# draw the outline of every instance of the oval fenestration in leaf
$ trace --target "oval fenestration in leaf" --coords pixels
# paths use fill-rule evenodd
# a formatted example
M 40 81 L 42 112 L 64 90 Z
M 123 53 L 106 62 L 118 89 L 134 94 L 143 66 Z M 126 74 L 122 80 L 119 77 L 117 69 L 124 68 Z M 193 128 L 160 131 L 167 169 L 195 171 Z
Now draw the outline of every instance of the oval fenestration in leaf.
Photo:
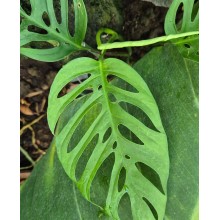
M 68 26 L 68 0 L 60 0 L 61 20 L 59 24 L 55 11 L 53 3 L 54 0 L 30 0 L 31 8 L 31 13 L 29 16 L 22 7 L 20 11 L 22 18 L 20 37 L 21 54 L 40 61 L 52 62 L 60 60 L 64 58 L 71 53 L 80 50 L 84 48 L 81 45 L 84 39 L 87 27 L 87 15 L 85 7 L 83 0 L 73 0 L 74 8 L 75 28 L 74 26 L 75 31 L 74 36 L 71 36 Z M 45 42 L 50 45 L 50 48 L 42 49 L 44 48 L 29 48 L 25 46 L 32 42 Z M 34 29 L 30 31 L 30 27 L 39 29 L 44 31 L 46 33 L 37 33 Z M 47 23 L 43 17 L 45 14 L 48 20 Z
M 166 205 L 166 188 L 169 170 L 169 162 L 167 144 L 167 139 L 161 121 L 158 109 L 155 101 L 145 82 L 135 70 L 122 61 L 112 58 L 97 61 L 90 58 L 79 58 L 70 62 L 62 68 L 56 77 L 51 87 L 49 98 L 48 113 L 48 121 L 51 131 L 54 132 L 57 121 L 62 113 L 82 92 L 88 88 L 92 88 L 93 92 L 83 105 L 74 114 L 56 137 L 57 152 L 60 160 L 66 172 L 71 179 L 75 181 L 78 187 L 85 198 L 90 201 L 90 188 L 98 170 L 105 160 L 113 153 L 115 158 L 110 180 L 104 209 L 107 214 L 115 219 L 119 219 L 118 210 L 118 206 L 122 197 L 127 193 L 130 199 L 133 219 L 155 219 L 155 215 L 161 220 L 163 219 Z M 101 104 L 101 111 L 91 123 L 88 129 L 77 145 L 73 147 L 72 151 L 68 152 L 69 143 L 74 132 L 82 120 L 86 118 L 91 109 Z M 120 102 L 129 103 L 141 109 L 149 118 L 158 131 L 153 130 L 144 125 L 143 123 L 127 112 L 119 105 Z M 89 158 L 81 177 L 77 179 L 75 174 L 77 163 L 90 142 L 97 134 L 99 138 Z M 157 173 L 162 187 L 165 193 L 163 193 L 145 176 L 140 172 L 135 163 L 144 163 Z M 58 94 L 67 83 L 73 79 L 86 73 L 91 75 L 90 77 L 64 96 L 58 98 Z M 114 76 L 121 79 L 135 88 L 137 92 L 127 91 L 114 85 L 108 80 L 108 76 Z M 139 144 L 127 139 L 119 130 L 119 125 L 122 125 L 131 131 L 142 143 Z M 125 169 L 126 177 L 123 182 L 123 186 L 118 187 L 119 176 L 122 169 Z M 112 103 L 108 94 L 114 95 L 115 99 Z M 111 127 L 111 131 L 105 140 L 106 131 Z M 149 202 L 150 206 L 145 202 L 145 198 Z M 156 214 L 151 212 L 155 209 Z M 122 188 L 119 193 L 118 188 Z
M 189 0 L 177 0 L 173 1 L 166 15 L 164 28 L 165 30 L 166 35 L 184 33 L 192 31 L 198 31 L 199 29 L 199 1 Z M 185 58 L 193 60 L 198 62 L 199 58 L 199 35 L 194 35 L 196 36 L 189 36 L 181 39 L 173 40 L 172 41 L 173 43 L 177 45 L 180 52 Z M 176 19 L 178 10 L 180 7 L 183 12 L 183 15 L 181 20 L 177 23 Z

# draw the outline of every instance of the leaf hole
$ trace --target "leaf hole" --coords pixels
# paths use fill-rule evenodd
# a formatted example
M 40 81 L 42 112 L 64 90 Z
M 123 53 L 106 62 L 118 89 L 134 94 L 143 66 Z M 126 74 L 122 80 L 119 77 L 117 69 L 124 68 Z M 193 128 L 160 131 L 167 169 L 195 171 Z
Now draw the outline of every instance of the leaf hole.
M 106 203 L 106 199 L 108 194 L 109 186 L 112 173 L 112 171 L 115 161 L 115 154 L 113 153 L 111 153 L 103 162 L 101 166 L 99 168 L 92 182 L 91 188 L 90 198 L 91 196 L 91 201 L 103 207 L 104 207 Z
M 81 83 L 85 80 L 89 78 L 92 75 L 90 74 L 85 74 L 81 75 L 73 79 L 64 86 L 60 91 L 57 97 L 58 98 L 60 98 L 64 96 L 70 92 L 75 88 Z M 76 97 L 77 98 L 81 97 L 86 91 L 84 90 L 81 94 Z M 92 90 L 92 88 L 89 88 L 89 90 Z
M 152 204 L 144 197 L 141 199 L 143 199 L 146 204 L 147 204 L 151 211 L 155 219 L 158 220 L 158 214 L 156 210 Z
M 117 144 L 116 140 L 113 145 L 113 149 L 116 149 L 117 145 Z
M 103 134 L 103 138 L 102 143 L 104 143 L 108 140 L 112 133 L 112 129 L 110 126 L 106 131 L 104 135 Z
M 126 160 L 127 159 L 130 159 L 130 156 L 129 155 L 125 155 Z
M 72 0 L 68 0 L 68 26 L 69 32 L 72 37 L 74 36 L 75 27 L 74 23 L 75 24 L 74 8 L 74 5 Z
M 182 20 L 184 12 L 184 6 L 182 2 L 181 3 L 177 9 L 176 13 L 175 22 L 176 26 L 178 31 L 181 30 L 182 24 Z
M 57 28 L 56 27 L 56 32 L 59 33 L 60 33 L 59 29 Z
M 117 85 L 117 87 L 122 89 L 128 91 L 136 93 L 138 93 L 138 90 L 133 86 L 126 81 L 121 78 L 117 76 L 116 75 L 117 79 L 116 78 L 117 82 L 116 87 Z M 116 77 L 113 75 L 108 75 L 108 76 L 112 77 Z
M 81 3 L 78 3 L 77 6 L 79 8 L 81 8 Z
M 48 15 L 47 12 L 45 12 L 42 14 L 42 18 L 44 22 L 47 26 L 50 26 L 50 20 Z
M 77 127 L 74 131 L 71 138 L 70 142 L 68 146 L 67 153 L 69 153 L 73 150 L 75 146 L 77 146 L 88 130 L 98 116 L 101 112 L 102 108 L 102 105 L 100 104 L 96 104 L 84 113 L 84 116 L 79 123 Z
M 119 124 L 118 127 L 118 129 L 122 136 L 128 140 L 135 143 L 140 145 L 144 145 L 144 144 L 132 131 L 125 126 L 121 124 Z
M 78 84 L 74 84 L 73 82 L 69 82 L 69 83 L 65 85 L 59 93 L 57 97 L 60 98 L 64 96 L 78 86 Z
M 188 44 L 184 44 L 184 46 L 188 49 L 190 49 L 192 47 Z
M 118 184 L 118 192 L 120 192 L 122 190 L 125 183 L 126 177 L 126 171 L 124 167 L 122 167 L 122 168 L 119 175 Z
M 45 34 L 45 35 L 49 33 L 45 30 L 34 25 L 29 25 L 27 29 L 28 29 L 28 31 L 41 34 Z
M 51 43 L 44 41 L 38 42 L 40 41 L 34 41 L 30 42 L 29 46 L 31 47 L 29 48 L 36 49 L 49 49 L 54 47 Z
M 194 3 L 191 15 L 191 22 L 195 22 L 194 21 L 198 13 L 199 7 L 199 1 L 198 0 L 194 0 Z
M 83 74 L 73 79 L 72 82 L 77 82 L 81 83 L 90 77 L 91 77 L 91 74 L 85 73 L 87 74 Z
M 75 173 L 77 181 L 80 179 L 85 169 L 87 163 L 92 154 L 94 149 L 98 142 L 99 136 L 99 134 L 96 134 L 89 143 L 86 147 L 79 159 L 77 163 Z M 75 143 L 74 145 L 76 146 Z
M 107 75 L 107 80 L 108 82 L 112 81 L 115 77 L 114 75 Z
M 126 102 L 120 102 L 119 104 L 123 109 L 124 110 L 129 113 L 129 114 L 133 116 L 147 127 L 157 132 L 159 132 L 157 128 L 156 128 L 151 120 L 148 116 L 143 110 L 136 106 L 130 103 Z
M 102 85 L 99 85 L 98 88 L 98 90 L 101 90 L 102 89 Z
M 56 19 L 59 25 L 60 24 L 61 24 L 62 21 L 61 16 L 61 5 L 60 0 L 56 1 L 53 1 L 53 5 Z
M 132 215 L 131 204 L 130 198 L 128 194 L 129 193 L 125 193 L 122 197 L 119 203 L 118 209 L 119 217 L 120 220 L 125 220 L 132 219 Z
M 30 16 L 32 11 L 31 4 L 30 5 L 30 0 L 25 0 L 27 1 L 20 1 L 20 4 L 22 8 L 25 12 L 26 14 Z
M 157 172 L 147 165 L 141 162 L 136 162 L 135 164 L 137 168 L 145 178 L 149 180 L 161 193 L 165 195 L 161 182 L 160 178 Z
M 116 102 L 117 100 L 115 96 L 111 93 L 108 93 L 108 97 L 111 102 Z

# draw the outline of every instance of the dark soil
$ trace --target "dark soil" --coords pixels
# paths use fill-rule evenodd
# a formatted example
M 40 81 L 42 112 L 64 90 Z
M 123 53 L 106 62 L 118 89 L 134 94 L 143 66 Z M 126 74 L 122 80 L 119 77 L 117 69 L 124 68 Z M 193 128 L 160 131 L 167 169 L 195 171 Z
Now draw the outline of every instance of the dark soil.
M 20 93 L 21 115 L 20 124 L 23 131 L 20 142 L 21 146 L 35 162 L 42 156 L 49 146 L 53 137 L 48 127 L 46 114 L 48 94 L 52 82 L 56 74 L 62 66 L 62 62 L 49 63 L 36 61 L 28 58 L 21 57 L 20 86 Z M 167 12 L 167 8 L 157 7 L 150 3 L 137 0 L 123 0 L 124 21 L 122 33 L 125 40 L 138 40 L 147 39 L 159 36 L 164 35 L 163 25 L 166 12 Z M 145 53 L 151 49 L 150 47 L 139 47 L 132 49 L 131 63 L 135 62 L 142 57 Z M 28 159 L 21 153 L 20 165 L 22 169 L 22 172 L 30 172 L 33 167 Z M 27 127 L 30 123 L 34 123 L 31 126 Z M 43 117 L 39 120 L 38 120 L 41 116 Z
M 24 130 L 22 134 L 20 143 L 22 148 L 27 151 L 33 160 L 36 161 L 44 152 L 49 146 L 52 139 L 52 135 L 48 127 L 47 122 L 46 116 L 47 104 L 48 95 L 50 86 L 58 70 L 56 68 L 52 63 L 47 63 L 43 62 L 35 61 L 31 59 L 21 58 L 20 81 L 20 92 L 21 120 L 20 118 L 21 129 L 24 129 L 26 126 L 42 116 L 40 120 Z M 26 159 L 21 152 L 21 156 L 20 163 L 21 167 L 27 167 L 32 164 Z M 31 169 L 31 167 L 27 169 Z
M 165 16 L 167 12 L 168 8 L 155 6 L 151 3 L 138 0 L 132 0 L 130 1 L 124 0 L 124 16 L 123 37 L 127 40 L 144 40 L 153 38 L 165 35 L 164 28 L 164 24 Z M 145 55 L 152 47 L 148 46 L 149 47 L 136 47 L 132 48 L 132 61 L 135 62 Z

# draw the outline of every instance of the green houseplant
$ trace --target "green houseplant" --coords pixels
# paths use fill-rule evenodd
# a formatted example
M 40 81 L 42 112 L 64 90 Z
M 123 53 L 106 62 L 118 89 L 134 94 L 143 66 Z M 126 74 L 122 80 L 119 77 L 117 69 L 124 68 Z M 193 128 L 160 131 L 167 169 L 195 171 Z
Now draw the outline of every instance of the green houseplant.
M 165 31 L 167 36 L 142 41 L 126 42 L 113 42 L 122 40 L 121 36 L 112 30 L 105 28 L 98 32 L 96 38 L 98 50 L 91 48 L 84 40 L 87 27 L 87 16 L 84 1 L 74 0 L 75 30 L 73 37 L 69 32 L 68 25 L 68 1 L 60 1 L 61 5 L 60 20 L 58 20 L 51 0 L 38 1 L 31 0 L 31 12 L 25 12 L 21 7 L 21 54 L 37 60 L 51 62 L 61 60 L 73 52 L 86 50 L 95 57 L 80 57 L 69 62 L 58 73 L 51 87 L 48 103 L 48 121 L 50 129 L 55 136 L 47 155 L 36 166 L 31 176 L 21 187 L 21 219 L 152 219 L 198 219 L 198 178 L 197 174 L 198 154 L 198 59 L 198 2 L 187 0 L 174 0 L 168 11 L 165 22 Z M 156 43 L 163 43 L 145 56 L 132 67 L 126 63 L 116 58 L 105 58 L 106 50 L 125 47 L 144 46 Z M 71 80 L 88 73 L 88 78 L 74 89 L 62 97 L 60 92 Z M 184 13 L 180 22 L 176 23 L 176 13 L 182 2 L 184 6 Z M 49 48 L 37 48 L 39 41 L 49 43 Z M 184 185 L 191 198 L 185 197 L 180 189 Z M 101 39 L 102 33 L 108 33 L 107 43 L 103 43 Z M 87 96 L 82 96 L 83 91 L 87 90 L 91 91 Z M 186 160 L 191 157 L 192 161 L 185 166 Z M 184 131 L 188 131 L 187 140 L 184 135 Z M 191 184 L 186 183 L 192 175 Z M 24 206 L 29 206 L 29 210 L 24 210 Z M 42 33 L 35 28 L 46 31 Z M 35 48 L 31 47 L 33 43 Z

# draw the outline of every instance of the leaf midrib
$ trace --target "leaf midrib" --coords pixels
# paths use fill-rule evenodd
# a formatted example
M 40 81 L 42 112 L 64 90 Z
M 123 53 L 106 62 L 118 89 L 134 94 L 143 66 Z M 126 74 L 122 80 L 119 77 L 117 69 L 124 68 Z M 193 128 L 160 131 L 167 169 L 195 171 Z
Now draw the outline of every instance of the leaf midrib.
M 106 105 L 105 105 L 110 118 L 112 130 L 112 134 L 113 133 L 116 138 L 117 136 L 117 129 L 113 119 L 112 114 L 111 108 L 108 96 L 107 89 L 106 79 L 103 69 L 104 71 L 103 64 L 103 60 L 100 59 L 99 62 L 99 69 L 101 77 L 101 82 L 103 90 L 103 95 Z
M 61 40 L 59 41 L 62 42 L 66 42 L 75 47 L 79 49 L 83 49 L 83 47 L 82 46 L 75 43 L 69 39 L 65 37 L 64 37 L 60 34 L 59 34 L 51 28 L 50 28 L 47 26 L 35 21 L 35 20 L 31 18 L 31 14 L 30 16 L 25 13 L 21 10 L 20 13 L 22 17 L 23 15 L 23 17 L 31 22 L 37 26 L 45 30 L 52 35 Z

